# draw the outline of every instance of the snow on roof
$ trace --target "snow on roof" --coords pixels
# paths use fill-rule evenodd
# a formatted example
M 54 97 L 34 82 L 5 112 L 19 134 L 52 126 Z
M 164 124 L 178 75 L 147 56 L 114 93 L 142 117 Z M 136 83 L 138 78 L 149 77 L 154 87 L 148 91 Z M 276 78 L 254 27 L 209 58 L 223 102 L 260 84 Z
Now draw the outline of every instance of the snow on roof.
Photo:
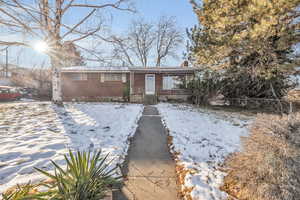
M 71 66 L 73 67 L 68 67 L 62 68 L 61 72 L 76 71 L 129 71 L 129 69 L 130 68 L 126 67 L 121 66 L 123 67 L 117 66 L 113 67 L 101 66 Z
M 195 69 L 196 68 L 186 67 L 145 67 L 147 68 L 131 67 L 133 68 L 129 68 L 129 70 L 136 71 L 194 71 Z
M 109 72 L 121 72 L 140 71 L 194 71 L 195 69 L 196 68 L 186 67 L 188 68 L 178 67 L 134 67 L 116 66 L 109 67 L 105 66 L 75 66 L 73 67 L 68 67 L 62 68 L 61 72 L 83 72 L 81 71 L 90 72 L 102 71 Z

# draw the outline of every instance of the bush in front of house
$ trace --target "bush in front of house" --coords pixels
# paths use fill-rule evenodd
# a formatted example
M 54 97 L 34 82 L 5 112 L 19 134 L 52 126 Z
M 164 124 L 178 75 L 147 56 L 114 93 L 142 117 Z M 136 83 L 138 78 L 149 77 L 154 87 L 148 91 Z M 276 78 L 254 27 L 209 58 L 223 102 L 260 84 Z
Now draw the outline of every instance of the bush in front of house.
M 129 102 L 130 100 L 130 87 L 129 83 L 126 83 L 125 87 L 123 89 L 123 98 L 125 102 Z
M 188 82 L 187 87 L 189 89 L 192 91 L 192 101 L 193 103 L 198 105 L 202 104 L 203 105 L 208 104 L 208 99 L 215 95 L 219 92 L 220 88 L 221 77 L 219 73 L 216 71 L 209 70 L 205 70 L 201 72 L 201 75 L 197 75 L 195 79 Z
M 251 135 L 242 139 L 243 143 L 243 150 L 233 155 L 227 160 L 228 174 L 224 180 L 223 190 L 233 197 L 242 200 L 293 200 L 300 199 L 300 114 L 287 115 L 283 116 L 267 115 L 259 115 L 251 129 Z
M 50 180 L 41 184 L 33 185 L 29 183 L 23 186 L 18 186 L 13 190 L 9 191 L 3 195 L 5 200 L 26 200 L 30 199 L 51 200 L 98 200 L 103 199 L 112 185 L 118 183 L 118 178 L 115 177 L 116 168 L 111 168 L 110 162 L 107 162 L 107 155 L 103 156 L 100 151 L 92 153 L 90 152 L 80 152 L 74 153 L 69 150 L 69 156 L 65 155 L 65 159 L 67 166 L 65 170 L 56 163 L 52 161 L 55 168 L 54 175 L 40 169 L 35 169 L 51 179 Z M 38 190 L 41 185 L 47 188 L 46 192 L 39 192 Z
M 225 70 L 221 71 L 206 69 L 201 71 L 199 75 L 193 80 L 188 83 L 188 87 L 192 92 L 193 103 L 198 104 L 208 104 L 209 99 L 216 96 L 221 95 L 225 98 L 230 101 L 230 105 L 236 105 L 236 101 L 240 103 L 240 100 L 249 99 L 261 99 L 262 101 L 267 100 L 274 99 L 276 104 L 279 102 L 275 99 L 282 99 L 288 92 L 290 90 L 296 86 L 294 81 L 291 80 L 288 75 L 276 69 L 275 69 L 268 73 L 272 75 L 266 74 L 254 74 L 245 68 L 237 67 L 232 67 Z

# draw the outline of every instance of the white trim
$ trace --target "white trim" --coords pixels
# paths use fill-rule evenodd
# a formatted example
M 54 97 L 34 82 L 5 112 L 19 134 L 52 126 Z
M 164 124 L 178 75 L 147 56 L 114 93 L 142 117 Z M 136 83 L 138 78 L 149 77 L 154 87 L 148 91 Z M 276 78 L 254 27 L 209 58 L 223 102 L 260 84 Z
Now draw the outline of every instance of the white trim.
M 134 72 L 130 72 L 130 94 L 133 94 L 134 92 L 133 87 L 134 89 Z
M 105 82 L 105 78 L 104 73 L 101 73 L 100 76 L 100 82 L 103 83 Z
M 156 90 L 155 85 L 155 81 L 156 83 L 155 78 L 155 74 L 145 74 L 145 94 L 148 95 L 154 95 Z M 147 78 L 149 77 L 153 77 L 153 84 L 152 82 L 153 86 L 153 90 L 155 91 L 147 91 L 148 85 L 149 84 L 147 80 L 149 80 Z
M 125 83 L 127 82 L 127 78 L 125 73 L 122 73 L 122 82 Z

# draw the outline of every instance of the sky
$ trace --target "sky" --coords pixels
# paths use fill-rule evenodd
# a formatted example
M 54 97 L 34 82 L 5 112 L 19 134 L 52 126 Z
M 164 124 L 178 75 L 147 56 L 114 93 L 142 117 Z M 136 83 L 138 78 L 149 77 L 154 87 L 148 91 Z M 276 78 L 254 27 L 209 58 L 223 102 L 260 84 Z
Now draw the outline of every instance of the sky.
M 132 13 L 124 12 L 113 10 L 107 10 L 104 15 L 109 19 L 107 25 L 111 28 L 111 32 L 115 34 L 120 34 L 125 33 L 128 27 L 130 22 L 135 19 L 142 18 L 147 21 L 154 22 L 158 20 L 162 16 L 172 16 L 176 17 L 179 27 L 185 35 L 185 29 L 193 26 L 197 23 L 197 19 L 188 0 L 133 0 L 137 11 L 137 13 Z M 27 67 L 40 66 L 44 62 L 49 65 L 49 61 L 46 56 L 31 49 L 25 49 L 21 51 L 18 49 L 10 47 L 9 54 L 9 62 L 13 64 L 18 64 L 22 66 Z M 67 23 L 72 24 L 82 18 L 86 13 L 81 11 L 76 12 L 72 12 L 72 15 L 66 16 Z M 167 64 L 170 65 L 179 65 L 183 60 L 176 60 L 170 59 Z M 4 52 L 0 52 L 0 61 L 2 64 L 5 60 Z M 5 35 L 5 33 L 0 33 L 0 37 L 19 37 L 21 36 Z M 180 58 L 184 50 L 184 47 L 178 51 Z M 26 1 L 31 1 L 29 0 L 23 0 Z

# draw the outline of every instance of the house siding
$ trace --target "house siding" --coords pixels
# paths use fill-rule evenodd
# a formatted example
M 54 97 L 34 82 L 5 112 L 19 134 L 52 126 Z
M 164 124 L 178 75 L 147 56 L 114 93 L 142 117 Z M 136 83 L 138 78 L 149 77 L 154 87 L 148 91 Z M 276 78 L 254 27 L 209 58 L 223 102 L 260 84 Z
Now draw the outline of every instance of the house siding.
M 74 74 L 83 73 L 81 72 L 62 72 L 62 96 L 64 101 L 71 101 L 75 100 L 78 101 L 123 101 L 124 91 L 126 87 L 132 86 L 131 90 L 130 101 L 133 102 L 141 103 L 144 101 L 145 91 L 145 74 L 155 74 L 155 93 L 159 101 L 177 100 L 181 100 L 186 101 L 191 94 L 191 91 L 186 89 L 181 89 L 163 90 L 163 76 L 167 75 L 171 75 L 178 76 L 184 79 L 186 75 L 193 75 L 193 72 L 186 72 L 182 73 L 172 72 L 165 73 L 149 72 L 137 72 L 131 73 L 134 77 L 130 79 L 130 72 L 126 73 L 126 84 L 121 81 L 101 81 L 101 72 L 91 72 L 87 73 L 87 80 L 73 80 L 72 77 Z M 106 73 L 121 74 L 116 72 L 104 72 Z M 133 80 L 132 85 L 129 80 Z
M 129 82 L 129 73 L 126 73 L 126 84 L 121 81 L 109 81 L 101 82 L 101 73 L 87 73 L 87 80 L 74 80 L 71 78 L 74 73 L 63 73 L 62 78 L 63 82 L 62 87 L 63 100 L 66 101 L 78 100 L 83 101 L 91 101 L 112 100 L 116 100 L 120 101 L 123 100 L 123 94 L 125 88 Z

